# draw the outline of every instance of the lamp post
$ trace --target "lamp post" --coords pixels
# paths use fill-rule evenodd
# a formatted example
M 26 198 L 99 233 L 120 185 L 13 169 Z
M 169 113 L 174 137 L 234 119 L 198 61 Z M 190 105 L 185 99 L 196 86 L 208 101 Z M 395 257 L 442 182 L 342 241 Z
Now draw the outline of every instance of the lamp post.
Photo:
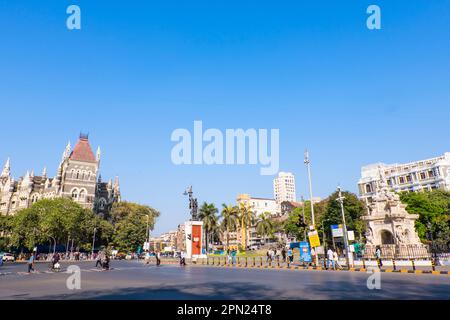
M 302 206 L 302 218 L 304 226 L 304 242 L 308 241 L 307 240 L 306 224 L 305 219 L 305 205 L 304 198 L 302 195 L 301 200 L 303 205 Z
M 306 150 L 304 154 L 304 162 L 307 167 L 309 186 L 310 199 L 311 213 L 311 222 L 313 230 L 310 231 L 315 231 L 315 217 L 314 213 L 313 194 L 312 187 L 311 168 L 308 149 Z M 315 254 L 315 256 L 316 266 L 318 263 L 318 257 L 317 250 L 314 250 Z
M 150 250 L 150 226 L 149 224 L 150 216 L 151 215 L 147 214 L 147 225 L 146 234 L 147 232 L 146 239 L 148 247 L 149 252 Z
M 347 267 L 350 268 L 349 249 L 348 236 L 346 223 L 345 214 L 343 203 L 345 197 L 342 196 L 341 188 L 342 187 L 338 186 L 338 197 L 336 200 L 340 203 L 342 216 L 343 223 L 344 243 L 346 255 L 346 259 Z
M 56 252 L 56 238 L 55 238 L 51 236 L 49 236 L 54 242 L 53 254 L 57 253 Z
M 97 228 L 94 228 L 93 238 L 92 251 L 92 257 L 94 256 L 95 242 L 95 240 Z

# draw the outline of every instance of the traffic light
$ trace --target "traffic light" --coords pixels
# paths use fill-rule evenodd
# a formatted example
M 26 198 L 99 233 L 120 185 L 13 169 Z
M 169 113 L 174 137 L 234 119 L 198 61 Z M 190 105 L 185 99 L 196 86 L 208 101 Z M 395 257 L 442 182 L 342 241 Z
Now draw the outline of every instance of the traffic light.
M 299 221 L 297 224 L 296 222 L 296 226 L 300 228 L 304 228 L 307 227 L 306 223 L 304 221 L 300 220 Z

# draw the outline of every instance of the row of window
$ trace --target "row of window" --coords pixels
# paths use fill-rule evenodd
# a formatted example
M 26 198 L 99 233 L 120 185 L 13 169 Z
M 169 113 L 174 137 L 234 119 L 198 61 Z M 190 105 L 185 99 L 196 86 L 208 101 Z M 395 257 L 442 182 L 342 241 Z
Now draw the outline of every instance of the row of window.
M 71 170 L 71 171 L 70 175 L 72 179 L 83 180 L 95 180 L 95 177 L 91 171 L 89 171 Z

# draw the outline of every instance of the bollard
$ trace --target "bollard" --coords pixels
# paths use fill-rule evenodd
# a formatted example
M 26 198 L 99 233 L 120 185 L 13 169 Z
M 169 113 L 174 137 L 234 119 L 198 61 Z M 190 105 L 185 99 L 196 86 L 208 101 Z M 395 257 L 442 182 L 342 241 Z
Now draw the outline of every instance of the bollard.
M 207 257 L 206 259 L 206 263 L 209 267 L 209 257 Z
M 246 256 L 245 261 L 245 267 L 248 267 L 248 259 Z
M 436 271 L 436 266 L 434 258 L 432 258 L 431 261 L 432 266 L 432 270 L 433 272 Z
M 240 266 L 240 257 L 237 257 L 237 266 Z
M 362 260 L 363 264 L 363 268 L 366 269 L 366 266 L 365 261 L 363 256 Z
M 257 266 L 256 265 L 256 259 L 257 258 L 253 257 L 253 267 Z
M 278 256 L 277 262 L 277 266 L 280 267 L 280 261 Z
M 260 257 L 260 267 L 264 266 L 263 265 L 263 259 L 264 258 Z
M 396 271 L 397 270 L 395 262 L 395 259 L 392 259 L 393 266 L 393 270 Z

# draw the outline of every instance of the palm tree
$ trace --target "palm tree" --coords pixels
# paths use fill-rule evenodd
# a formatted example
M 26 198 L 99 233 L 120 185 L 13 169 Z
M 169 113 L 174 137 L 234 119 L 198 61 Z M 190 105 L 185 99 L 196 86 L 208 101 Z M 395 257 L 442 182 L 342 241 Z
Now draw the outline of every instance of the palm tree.
M 217 225 L 218 219 L 217 215 L 218 211 L 214 204 L 208 204 L 205 201 L 199 211 L 199 217 L 203 223 L 204 230 L 205 234 L 205 238 L 206 250 L 208 253 L 209 235 L 213 230 L 214 230 Z
M 239 219 L 242 235 L 244 250 L 248 249 L 247 248 L 247 238 L 248 228 L 252 226 L 254 222 L 255 218 L 255 214 L 253 210 L 249 206 L 244 203 L 240 203 L 239 210 Z
M 274 224 L 272 220 L 271 221 L 270 213 L 268 212 L 264 212 L 259 218 L 256 225 L 256 230 L 258 234 L 264 238 L 264 242 L 266 245 L 267 241 L 267 236 L 269 236 L 273 235 L 274 229 Z
M 228 251 L 229 245 L 229 234 L 237 229 L 238 223 L 238 208 L 234 206 L 228 206 L 225 204 L 222 205 L 221 219 L 222 217 L 221 228 L 226 234 L 226 248 Z

